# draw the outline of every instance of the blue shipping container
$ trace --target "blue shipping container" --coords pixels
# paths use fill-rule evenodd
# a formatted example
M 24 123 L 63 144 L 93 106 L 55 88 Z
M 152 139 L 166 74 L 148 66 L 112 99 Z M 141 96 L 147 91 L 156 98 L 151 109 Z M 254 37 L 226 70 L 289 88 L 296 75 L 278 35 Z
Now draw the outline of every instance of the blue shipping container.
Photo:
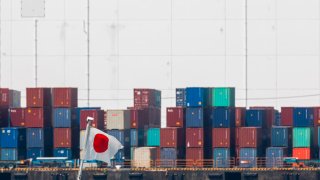
M 212 122 L 212 127 L 217 128 L 230 128 L 235 127 L 235 109 L 233 108 L 219 107 L 211 109 L 213 110 L 213 118 L 209 120 L 213 121 Z
M 287 157 L 287 148 L 281 147 L 268 147 L 266 151 L 266 167 L 272 168 L 275 167 L 283 167 L 283 157 Z
M 0 140 L 1 148 L 25 148 L 26 146 L 26 129 L 24 128 L 1 128 Z
M 1 151 L 1 157 L 0 159 L 4 161 L 13 161 L 22 160 L 26 159 L 26 150 L 24 149 L 8 148 L 2 148 Z
M 277 110 L 275 110 L 275 119 L 274 126 L 281 126 L 281 113 Z
M 240 148 L 240 161 L 239 166 L 243 168 L 248 168 L 257 167 L 257 149 L 255 148 Z
M 133 147 L 138 147 L 143 146 L 145 145 L 144 141 L 145 137 L 145 131 L 142 129 L 130 129 L 130 146 Z
M 266 127 L 266 115 L 265 110 L 249 109 L 251 110 L 246 110 L 246 114 L 245 125 L 247 127 Z
M 124 147 L 129 147 L 130 145 L 130 130 L 106 130 L 106 133 L 110 135 L 115 137 Z
M 314 124 L 314 113 L 313 108 L 306 108 L 301 107 L 297 108 L 294 108 L 293 111 L 293 126 L 296 127 L 312 127 Z
M 71 159 L 73 158 L 72 153 L 72 149 L 68 148 L 55 148 L 53 152 L 54 157 L 68 157 L 66 158 Z
M 292 128 L 288 127 L 281 126 L 275 127 L 274 125 L 271 130 L 271 146 L 276 147 L 289 147 L 291 144 L 291 139 L 290 137 L 292 136 L 291 131 Z
M 186 95 L 185 90 L 186 92 L 185 88 L 177 88 L 176 91 L 176 106 L 179 107 L 186 107 Z
M 175 167 L 177 165 L 176 162 L 177 159 L 183 159 L 184 157 L 184 151 L 183 149 L 179 149 L 179 150 L 175 148 L 161 148 L 160 151 L 160 166 L 163 167 Z
M 38 157 L 46 157 L 45 153 L 46 154 L 44 149 L 42 148 L 30 148 L 28 149 L 27 150 L 27 157 L 28 159 L 32 158 L 34 160 Z
M 209 88 L 190 87 L 189 87 L 187 88 L 186 89 L 186 101 L 187 107 L 202 107 L 207 106 L 208 102 L 209 92 Z
M 50 128 L 44 128 L 46 129 L 40 128 L 27 128 L 27 148 L 35 148 L 52 147 L 53 138 L 52 129 Z
M 186 108 L 186 127 L 202 128 L 204 125 L 204 117 L 203 108 L 199 107 L 201 108 Z
M 230 166 L 230 149 L 228 148 L 214 148 L 213 152 L 214 162 L 214 167 L 221 168 L 229 168 Z
M 53 110 L 53 127 L 56 128 L 69 128 L 74 127 L 79 124 L 76 123 L 76 117 L 75 110 L 70 108 L 56 108 L 54 109 Z

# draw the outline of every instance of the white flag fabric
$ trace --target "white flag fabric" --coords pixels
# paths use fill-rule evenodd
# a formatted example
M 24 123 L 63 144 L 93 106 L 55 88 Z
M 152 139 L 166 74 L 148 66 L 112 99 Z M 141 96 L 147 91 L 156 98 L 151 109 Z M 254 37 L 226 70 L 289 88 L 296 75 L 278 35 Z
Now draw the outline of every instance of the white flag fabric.
M 107 163 L 110 164 L 110 161 L 118 151 L 118 150 L 123 148 L 122 144 L 114 137 L 104 132 L 90 126 L 90 130 L 88 139 L 87 144 L 85 150 L 85 154 L 84 159 L 87 160 L 99 160 Z

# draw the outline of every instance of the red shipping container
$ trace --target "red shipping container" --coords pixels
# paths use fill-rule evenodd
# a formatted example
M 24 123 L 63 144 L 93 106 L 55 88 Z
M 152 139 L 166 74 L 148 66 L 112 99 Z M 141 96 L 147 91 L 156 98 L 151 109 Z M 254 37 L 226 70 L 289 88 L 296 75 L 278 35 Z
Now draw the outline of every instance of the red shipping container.
M 128 107 L 128 108 L 130 111 L 130 115 L 131 121 L 130 119 L 131 128 L 136 129 L 143 129 L 145 128 L 147 124 L 146 119 L 144 116 L 144 111 L 142 109 L 138 108 Z
M 78 103 L 78 92 L 77 88 L 54 88 L 52 89 L 53 103 L 53 107 L 59 108 L 68 108 L 77 107 Z
M 186 118 L 185 115 L 185 108 L 181 107 L 171 107 L 167 108 L 166 116 L 167 120 L 167 127 L 184 127 Z
M 245 125 L 245 120 L 246 108 L 244 107 L 236 107 L 235 110 L 235 126 L 237 127 L 241 127 Z
M 261 128 L 249 127 L 241 127 L 240 129 L 239 127 L 238 137 L 239 143 L 239 147 L 242 148 L 258 148 L 261 144 L 262 139 L 261 132 Z
M 293 126 L 293 107 L 281 107 L 281 126 Z
M 239 147 L 239 129 L 241 128 L 237 127 L 239 128 L 235 128 L 235 146 L 238 147 Z
M 187 128 L 186 131 L 186 146 L 187 148 L 194 147 L 204 147 L 204 129 L 202 128 Z
M 20 92 L 15 90 L 11 90 L 7 88 L 0 88 L 0 107 L 3 108 L 15 108 L 20 107 L 21 103 L 20 104 L 21 98 L 21 94 Z
M 72 129 L 70 128 L 54 128 L 54 148 L 69 148 L 73 147 L 72 144 Z
M 311 157 L 310 148 L 293 148 L 293 157 L 294 157 L 300 160 L 307 160 L 311 159 Z
M 212 131 L 212 147 L 217 148 L 231 148 L 234 144 L 234 129 L 228 128 L 213 128 Z
M 320 126 L 320 107 L 314 107 L 314 126 Z
M 161 92 L 154 89 L 134 89 L 134 107 L 141 108 L 156 107 L 160 107 L 161 105 Z
M 27 100 L 27 107 L 50 107 L 51 105 L 51 89 L 49 88 L 27 88 L 26 92 Z
M 94 119 L 91 124 L 91 126 L 101 130 L 104 128 L 104 111 L 102 110 L 95 109 L 92 109 L 88 110 L 81 110 L 80 113 L 80 130 L 86 130 L 87 122 L 87 117 L 92 117 Z
M 183 128 L 161 128 L 160 131 L 160 147 L 170 147 L 174 148 L 181 147 L 185 147 L 185 132 Z
M 23 108 L 12 108 L 9 110 L 10 116 L 10 126 L 13 127 L 24 127 L 25 125 L 26 118 L 25 117 L 25 110 L 27 109 Z
M 267 128 L 271 128 L 274 123 L 275 119 L 275 111 L 274 107 L 262 107 L 257 106 L 253 107 L 250 107 L 250 109 L 263 110 L 267 111 L 266 112 L 266 119 L 267 123 L 266 121 Z
M 202 148 L 186 148 L 186 167 L 202 167 L 204 165 L 204 161 L 202 160 L 206 159 L 204 157 L 204 149 Z
M 42 128 L 47 127 L 51 127 L 51 110 L 48 108 L 26 108 L 25 113 L 25 127 Z
M 136 129 L 136 128 L 143 129 L 149 127 L 156 128 L 160 128 L 161 126 L 161 109 L 159 108 L 153 107 L 141 109 L 142 108 L 137 108 L 129 107 L 128 109 L 132 110 L 131 111 L 131 120 L 130 125 L 131 123 L 131 128 Z

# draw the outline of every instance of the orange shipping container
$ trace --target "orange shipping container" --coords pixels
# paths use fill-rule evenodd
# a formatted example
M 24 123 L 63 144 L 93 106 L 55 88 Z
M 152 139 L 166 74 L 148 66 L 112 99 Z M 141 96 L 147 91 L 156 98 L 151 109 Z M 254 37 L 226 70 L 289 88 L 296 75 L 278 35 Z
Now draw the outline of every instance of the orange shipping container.
M 310 148 L 293 148 L 293 157 L 297 157 L 295 158 L 302 160 L 306 160 L 311 159 L 310 152 Z

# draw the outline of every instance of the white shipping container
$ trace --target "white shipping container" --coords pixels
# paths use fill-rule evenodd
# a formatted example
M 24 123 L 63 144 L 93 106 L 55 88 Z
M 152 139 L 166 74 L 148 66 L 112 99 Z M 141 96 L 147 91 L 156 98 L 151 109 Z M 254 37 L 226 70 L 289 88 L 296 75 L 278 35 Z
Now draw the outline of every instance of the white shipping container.
M 156 160 L 157 156 L 157 148 L 153 147 L 138 147 L 133 150 L 133 157 L 132 166 L 135 167 L 142 167 L 147 168 L 151 167 L 153 162 Z
M 115 129 L 122 130 L 126 129 L 130 129 L 130 111 L 128 110 L 107 110 L 106 112 L 105 125 L 105 129 L 110 130 Z

